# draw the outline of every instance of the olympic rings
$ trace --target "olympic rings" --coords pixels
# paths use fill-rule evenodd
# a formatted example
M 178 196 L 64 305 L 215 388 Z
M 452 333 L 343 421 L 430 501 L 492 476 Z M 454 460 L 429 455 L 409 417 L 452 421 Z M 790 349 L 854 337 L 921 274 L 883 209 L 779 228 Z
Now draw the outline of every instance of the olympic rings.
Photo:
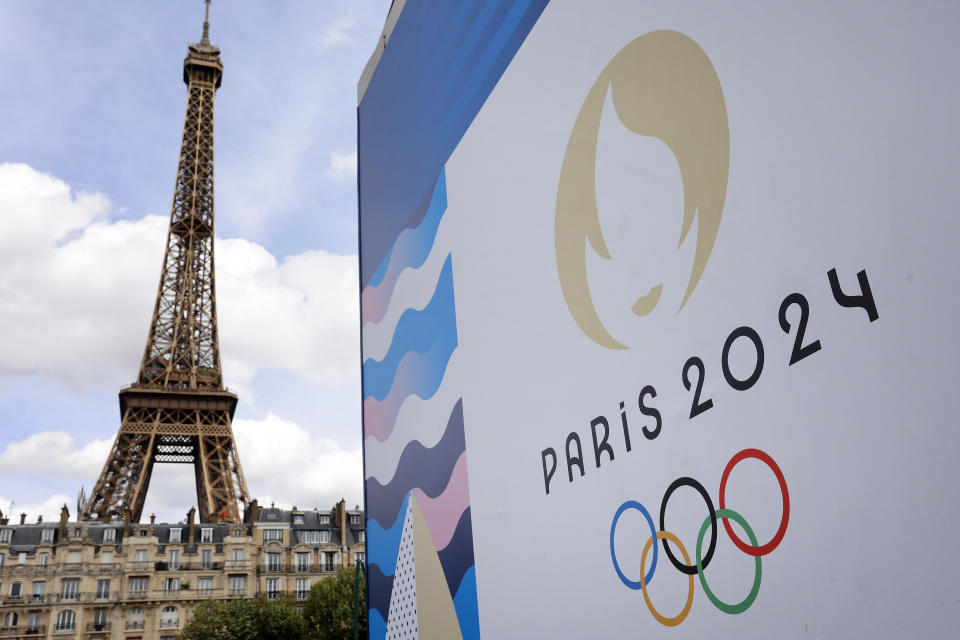
M 747 458 L 754 458 L 766 463 L 776 476 L 779 484 L 782 496 L 783 508 L 780 526 L 772 539 L 767 543 L 761 546 L 757 546 L 756 540 L 752 546 L 746 544 L 737 537 L 727 519 L 724 519 L 724 526 L 733 543 L 744 553 L 754 556 L 761 556 L 769 554 L 779 545 L 785 534 L 789 518 L 790 507 L 788 490 L 784 476 L 776 462 L 766 453 L 757 449 L 746 449 L 736 454 L 728 463 L 722 475 L 719 492 L 719 505 L 721 510 L 725 508 L 725 493 L 726 483 L 734 466 L 741 461 Z
M 774 460 L 766 453 L 757 449 L 744 449 L 732 457 L 723 471 L 719 491 L 719 508 L 715 509 L 712 500 L 703 485 L 690 477 L 681 477 L 671 483 L 661 500 L 660 519 L 660 531 L 656 531 L 652 518 L 646 508 L 638 501 L 628 500 L 619 507 L 612 520 L 610 532 L 610 552 L 614 568 L 619 578 L 628 588 L 642 591 L 646 603 L 652 615 L 664 626 L 678 626 L 688 615 L 692 605 L 694 584 L 693 575 L 697 574 L 708 599 L 720 610 L 729 614 L 738 614 L 747 610 L 758 596 L 762 575 L 761 557 L 773 551 L 783 540 L 789 520 L 789 494 L 783 473 Z M 726 483 L 733 468 L 745 458 L 755 458 L 765 463 L 775 474 L 781 490 L 783 509 L 780 525 L 774 537 L 767 544 L 759 545 L 752 528 L 738 512 L 726 508 L 725 501 Z M 718 518 L 722 519 L 728 535 L 737 548 L 755 558 L 755 575 L 753 587 L 744 600 L 736 604 L 722 602 L 710 589 L 705 578 L 705 570 L 711 561 L 716 547 Z M 692 564 L 684 546 L 677 536 L 665 529 L 665 507 L 673 492 L 681 486 L 689 486 L 697 490 L 706 502 L 709 512 L 700 529 L 695 549 L 696 563 Z M 651 537 L 646 540 L 641 556 L 641 573 L 645 568 L 647 555 L 653 546 L 653 557 L 649 571 L 642 575 L 639 582 L 631 580 L 624 575 L 617 560 L 614 542 L 616 527 L 621 516 L 627 509 L 636 509 L 644 516 L 651 531 Z M 674 567 L 689 577 L 689 595 L 682 611 L 673 618 L 665 617 L 654 608 L 647 590 L 656 570 L 658 558 L 658 540 L 662 541 L 664 550 Z M 735 520 L 746 532 L 751 544 L 744 543 L 734 532 L 729 519 Z M 703 541 L 709 524 L 712 528 L 712 536 L 705 558 L 702 554 Z M 677 546 L 686 564 L 679 562 L 668 545 L 668 541 Z
M 656 535 L 655 529 L 652 518 L 646 508 L 638 502 L 630 500 L 622 504 L 616 513 L 613 519 L 610 532 L 610 547 L 611 555 L 616 572 L 623 583 L 628 587 L 634 590 L 642 589 L 644 583 L 649 583 L 652 579 L 657 564 L 658 556 L 657 546 L 654 547 L 654 553 L 650 570 L 645 578 L 642 576 L 639 582 L 629 580 L 622 571 L 617 561 L 614 545 L 614 535 L 617 523 L 623 512 L 630 508 L 636 509 L 642 513 L 646 519 L 651 531 L 651 535 Z
M 677 626 L 687 617 L 692 606 L 694 593 L 694 576 L 690 574 L 687 600 L 681 612 L 673 618 L 668 618 L 659 613 L 654 607 L 649 597 L 646 586 L 646 580 L 641 577 L 642 592 L 647 605 L 653 616 L 662 624 L 666 626 Z M 677 545 L 685 561 L 689 564 L 690 560 L 688 553 L 678 537 L 667 531 L 656 532 L 656 538 L 664 541 L 664 543 L 668 540 Z M 656 549 L 657 545 L 653 544 L 655 538 L 649 538 L 645 545 L 641 557 L 641 571 L 645 564 L 646 556 L 651 546 Z
M 703 485 L 690 477 L 682 477 L 674 481 L 669 487 L 665 493 L 661 503 L 660 518 L 659 522 L 661 531 L 665 531 L 665 512 L 668 499 L 677 488 L 684 485 L 692 487 L 699 492 L 708 506 L 709 514 L 708 519 L 712 524 L 712 537 L 702 568 L 707 568 L 714 554 L 717 538 L 717 519 L 713 503 Z M 698 567 L 694 565 L 683 565 L 675 557 L 667 544 L 667 540 L 663 538 L 662 542 L 666 554 L 673 566 L 683 573 L 692 576 L 698 572 Z
M 701 551 L 703 539 L 708 525 L 711 521 L 709 515 L 701 527 L 698 538 L 696 550 L 696 559 L 700 582 L 706 595 L 715 606 L 722 611 L 729 614 L 739 614 L 748 609 L 752 604 L 758 595 L 762 577 L 761 556 L 755 556 L 755 574 L 754 585 L 745 599 L 740 603 L 732 605 L 723 602 L 716 597 L 707 584 L 703 569 L 707 564 L 701 562 Z M 742 526 L 746 532 L 753 545 L 758 545 L 754 532 L 741 515 L 730 509 L 719 509 L 716 514 L 723 518 L 732 518 Z M 713 526 L 717 523 L 713 519 Z

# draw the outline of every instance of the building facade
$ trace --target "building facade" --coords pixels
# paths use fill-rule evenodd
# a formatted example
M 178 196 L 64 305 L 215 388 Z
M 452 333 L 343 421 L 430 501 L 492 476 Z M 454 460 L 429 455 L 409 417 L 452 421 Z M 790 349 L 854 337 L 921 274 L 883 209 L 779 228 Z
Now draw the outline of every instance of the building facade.
M 272 600 L 286 594 L 303 602 L 314 583 L 366 558 L 363 510 L 349 510 L 342 500 L 330 511 L 254 507 L 256 515 L 243 523 L 193 524 L 193 510 L 182 524 L 128 524 L 120 522 L 71 522 L 65 506 L 59 523 L 44 522 L 12 524 L 0 517 L 0 638 L 98 639 L 123 640 L 172 640 L 190 617 L 195 606 L 204 600 L 264 596 Z

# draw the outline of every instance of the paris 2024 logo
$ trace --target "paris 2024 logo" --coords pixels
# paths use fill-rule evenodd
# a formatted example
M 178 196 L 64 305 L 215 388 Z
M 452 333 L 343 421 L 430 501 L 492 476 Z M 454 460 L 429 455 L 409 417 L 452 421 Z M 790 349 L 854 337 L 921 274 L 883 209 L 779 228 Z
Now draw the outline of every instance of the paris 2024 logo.
M 729 129 L 724 98 L 717 75 L 706 53 L 688 36 L 674 31 L 655 31 L 636 38 L 615 55 L 593 84 L 579 112 L 568 143 L 561 170 L 557 198 L 555 234 L 558 275 L 567 307 L 583 333 L 597 344 L 610 349 L 628 348 L 608 331 L 598 313 L 589 289 L 586 254 L 587 244 L 602 258 L 611 259 L 598 214 L 596 176 L 598 140 L 601 118 L 608 92 L 619 121 L 633 133 L 662 140 L 674 155 L 681 171 L 683 190 L 682 223 L 678 246 L 683 245 L 696 221 L 696 246 L 689 278 L 680 306 L 681 310 L 694 291 L 706 267 L 720 225 L 726 193 L 729 163 Z M 646 291 L 641 291 L 630 309 L 638 316 L 650 315 L 660 302 L 664 284 L 659 282 Z M 635 216 L 652 215 L 641 203 L 636 206 Z M 632 283 L 622 282 L 616 286 L 630 287 Z

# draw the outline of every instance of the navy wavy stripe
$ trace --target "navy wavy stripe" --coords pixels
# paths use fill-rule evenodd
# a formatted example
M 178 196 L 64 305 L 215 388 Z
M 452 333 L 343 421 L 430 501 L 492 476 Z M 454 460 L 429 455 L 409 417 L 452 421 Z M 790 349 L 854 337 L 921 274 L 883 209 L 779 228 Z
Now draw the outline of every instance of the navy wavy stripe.
M 446 487 L 457 461 L 465 450 L 462 399 L 456 403 L 450 415 L 444 434 L 439 442 L 431 449 L 427 449 L 418 440 L 411 441 L 401 455 L 396 473 L 385 486 L 375 478 L 369 478 L 366 483 L 366 495 L 367 513 L 377 520 L 391 521 L 396 517 L 408 492 L 414 488 L 419 488 L 428 496 L 433 498 L 441 494 Z
M 369 565 L 367 568 L 367 579 L 369 583 L 369 592 L 371 600 L 368 603 L 368 609 L 377 609 L 386 621 L 389 610 L 389 606 L 393 583 L 393 575 L 388 576 L 383 574 L 378 565 Z
M 449 590 L 452 595 L 457 593 L 464 575 L 470 567 L 474 566 L 474 555 L 472 529 L 471 509 L 468 507 L 461 517 L 450 541 L 444 549 L 437 553 L 446 578 Z

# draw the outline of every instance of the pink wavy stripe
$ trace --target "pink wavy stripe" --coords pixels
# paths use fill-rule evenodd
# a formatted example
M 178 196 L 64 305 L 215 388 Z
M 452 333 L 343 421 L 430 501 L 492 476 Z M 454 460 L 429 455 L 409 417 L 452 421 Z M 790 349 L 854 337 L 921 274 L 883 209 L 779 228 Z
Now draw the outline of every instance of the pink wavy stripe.
M 437 551 L 443 550 L 449 543 L 454 533 L 461 516 L 469 506 L 469 498 L 466 454 L 465 450 L 457 460 L 447 485 L 443 492 L 435 498 L 429 498 L 419 487 L 413 490 L 418 504 L 426 522 Z
M 363 325 L 370 323 L 379 323 L 383 318 L 389 306 L 394 283 L 388 282 L 386 279 L 375 287 L 368 287 L 364 289 L 361 295 L 361 301 Z
M 365 432 L 365 437 L 372 437 L 381 442 L 385 441 L 393 430 L 400 407 L 407 396 L 414 394 L 417 380 L 421 379 L 424 366 L 422 362 L 423 355 L 415 352 L 408 352 L 402 357 L 392 386 L 386 397 L 381 402 L 372 397 L 365 398 L 363 404 L 363 412 Z

